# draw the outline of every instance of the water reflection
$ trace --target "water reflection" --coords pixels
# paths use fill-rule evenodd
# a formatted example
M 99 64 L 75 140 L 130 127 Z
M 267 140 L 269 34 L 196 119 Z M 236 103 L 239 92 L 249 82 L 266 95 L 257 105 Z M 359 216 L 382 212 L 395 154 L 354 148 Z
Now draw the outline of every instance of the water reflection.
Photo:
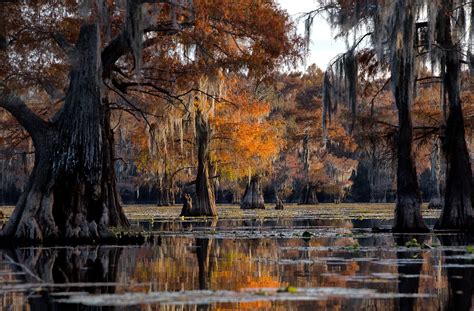
M 71 293 L 85 291 L 91 294 L 109 294 L 114 293 L 117 287 L 118 263 L 122 252 L 120 248 L 97 247 L 93 248 L 23 248 L 12 250 L 5 250 L 1 251 L 2 261 L 2 283 L 0 291 L 3 295 L 2 307 L 10 306 L 17 307 L 25 305 L 29 305 L 32 310 L 48 310 L 59 305 L 54 301 L 60 293 Z
M 451 310 L 471 310 L 474 286 L 473 282 L 474 278 L 474 257 L 470 256 L 465 256 L 465 252 L 459 252 L 455 247 L 459 245 L 472 245 L 474 242 L 472 236 L 460 235 L 450 235 L 440 237 L 442 245 L 448 247 L 444 252 L 445 264 L 447 272 L 448 290 L 448 297 L 447 308 Z
M 0 307 L 27 308 L 35 310 L 94 309 L 127 309 L 132 307 L 138 310 L 159 309 L 174 310 L 243 309 L 312 310 L 316 308 L 344 310 L 360 309 L 375 310 L 470 310 L 473 296 L 474 256 L 466 250 L 466 245 L 474 244 L 471 238 L 459 235 L 394 235 L 386 233 L 371 234 L 371 227 L 389 225 L 386 221 L 374 220 L 263 219 L 249 218 L 244 220 L 240 219 L 188 221 L 171 221 L 155 220 L 141 225 L 161 236 L 153 244 L 136 247 L 25 248 L 0 251 L 2 261 L 0 265 Z M 420 246 L 410 244 L 414 238 Z
M 398 267 L 398 290 L 399 294 L 406 295 L 408 296 L 401 296 L 399 300 L 399 310 L 406 311 L 416 310 L 416 303 L 417 299 L 415 295 L 418 294 L 420 277 L 424 260 L 421 248 L 415 247 L 411 247 L 406 250 L 402 248 L 410 244 L 408 243 L 416 244 L 412 242 L 415 241 L 422 246 L 428 238 L 424 235 L 398 235 L 394 237 L 397 245 L 401 249 L 397 251 Z

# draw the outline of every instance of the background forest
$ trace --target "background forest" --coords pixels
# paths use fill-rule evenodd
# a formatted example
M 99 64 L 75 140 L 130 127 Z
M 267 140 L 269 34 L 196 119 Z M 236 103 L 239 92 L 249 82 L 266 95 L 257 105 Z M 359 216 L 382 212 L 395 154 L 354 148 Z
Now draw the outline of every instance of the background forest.
M 294 65 L 301 61 L 306 38 L 298 37 L 289 16 L 275 4 L 258 7 L 259 20 L 241 11 L 250 12 L 247 0 L 219 8 L 210 1 L 196 1 L 197 18 L 192 30 L 187 30 L 188 11 L 185 4 L 164 6 L 157 19 L 168 18 L 185 30 L 177 34 L 164 29 L 160 44 L 152 48 L 131 45 L 132 53 L 123 58 L 114 68 L 114 77 L 109 84 L 110 117 L 115 146 L 115 169 L 120 196 L 125 203 L 155 203 L 159 205 L 170 205 L 182 202 L 183 193 L 194 191 L 199 163 L 199 131 L 196 120 L 203 119 L 209 134 L 209 176 L 218 203 L 240 203 L 247 185 L 254 179 L 263 190 L 265 202 L 283 201 L 310 204 L 322 202 L 394 202 L 396 189 L 396 152 L 397 110 L 386 75 L 378 71 L 388 65 L 377 59 L 375 49 L 354 46 L 353 55 L 358 64 L 352 74 L 326 81 L 330 77 L 315 65 L 309 65 L 304 72 L 294 71 Z M 22 27 L 10 38 L 9 49 L 15 49 L 16 61 L 1 65 L 2 74 L 7 77 L 7 84 L 17 79 L 10 87 L 30 87 L 21 97 L 43 118 L 51 117 L 64 102 L 61 81 L 66 75 L 67 65 L 63 60 L 68 48 L 65 41 L 77 37 L 76 18 L 68 17 L 65 12 L 71 8 L 70 3 L 49 12 L 47 3 L 28 6 L 22 15 L 14 16 L 15 5 L 2 12 L 2 18 L 9 21 L 3 32 L 8 32 L 28 22 L 38 25 L 28 32 Z M 439 132 L 446 114 L 440 101 L 441 79 L 427 63 L 417 67 L 416 94 L 412 110 L 416 164 L 423 200 L 432 202 L 432 206 L 441 206 L 444 163 L 441 154 Z M 29 135 L 6 110 L 0 110 L 0 204 L 14 205 L 25 187 L 34 163 L 34 147 Z M 468 148 L 472 155 L 473 79 L 468 70 L 463 70 L 460 83 Z M 324 85 L 332 84 L 341 90 L 329 111 L 323 102 L 329 94 Z M 100 23 L 110 34 L 118 31 L 117 20 Z M 357 79 L 358 87 L 350 90 L 350 98 L 345 95 L 351 79 Z M 213 16 L 226 16 L 231 22 L 210 22 Z M 59 23 L 63 26 L 64 34 L 52 34 L 52 28 Z M 330 73 L 340 59 L 336 58 L 328 68 Z M 52 41 L 46 45 L 37 40 L 47 38 Z M 330 11 L 329 3 L 317 10 Z M 357 114 L 353 113 L 353 102 L 357 102 Z M 305 16 L 310 22 L 314 11 Z
M 474 224 L 472 162 L 474 150 L 474 0 L 304 0 L 304 11 L 294 16 L 283 8 L 283 0 L 17 0 L 0 2 L 0 272 L 1 307 L 28 309 L 68 309 L 74 305 L 96 309 L 122 307 L 181 309 L 315 309 L 397 309 L 471 310 L 474 293 Z M 345 49 L 322 68 L 308 62 L 311 42 L 322 23 L 332 29 L 331 41 L 345 42 Z M 290 4 L 295 11 L 303 0 Z
M 256 174 L 260 175 L 265 202 L 275 202 L 275 195 L 287 202 L 301 202 L 306 187 L 313 187 L 318 195 L 312 202 L 394 202 L 396 189 L 395 160 L 396 107 L 385 79 L 368 74 L 363 79 L 363 84 L 358 90 L 359 110 L 353 132 L 349 128 L 351 118 L 347 106 L 340 107 L 337 112 L 340 116 L 329 122 L 324 134 L 322 123 L 323 71 L 312 64 L 305 72 L 283 73 L 270 80 L 256 83 L 239 76 L 229 78 L 219 77 L 225 101 L 213 100 L 202 102 L 210 116 L 210 123 L 213 130 L 211 149 L 216 199 L 218 203 L 239 203 L 249 179 Z M 140 112 L 119 110 L 113 113 L 113 122 L 116 127 L 117 160 L 115 166 L 120 194 L 124 203 L 153 203 L 164 205 L 182 202 L 181 193 L 195 177 L 197 165 L 195 141 L 196 132 L 191 119 L 195 117 L 184 108 L 169 104 L 166 100 L 154 99 L 140 104 Z M 441 190 L 437 185 L 441 170 L 440 145 L 435 133 L 442 116 L 442 108 L 439 102 L 439 87 L 435 78 L 421 82 L 413 109 L 416 146 L 415 150 L 418 176 L 424 201 L 439 201 Z M 15 205 L 26 183 L 34 161 L 33 147 L 29 137 L 7 112 L 1 110 L 0 204 Z M 467 142 L 472 158 L 473 120 L 474 115 L 472 77 L 466 73 L 463 77 L 462 89 Z M 54 101 L 37 109 L 45 113 L 54 107 Z M 144 114 L 148 122 L 136 122 Z

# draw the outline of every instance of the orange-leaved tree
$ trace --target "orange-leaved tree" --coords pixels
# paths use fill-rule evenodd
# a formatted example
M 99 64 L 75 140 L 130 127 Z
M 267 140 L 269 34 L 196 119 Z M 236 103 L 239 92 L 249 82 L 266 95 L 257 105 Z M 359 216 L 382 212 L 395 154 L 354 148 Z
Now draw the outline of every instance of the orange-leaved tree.
M 123 211 L 117 190 L 114 167 L 115 155 L 114 128 L 111 123 L 116 111 L 121 110 L 142 118 L 149 118 L 149 107 L 156 105 L 179 105 L 186 101 L 187 95 L 197 93 L 201 76 L 213 76 L 217 70 L 245 71 L 248 77 L 264 76 L 273 72 L 287 59 L 298 55 L 298 39 L 291 34 L 292 27 L 287 14 L 272 1 L 264 2 L 249 0 L 236 1 L 198 0 L 192 2 L 127 0 L 123 1 L 59 1 L 9 2 L 3 5 L 0 12 L 3 22 L 0 28 L 0 71 L 2 79 L 0 87 L 0 106 L 12 114 L 31 136 L 35 150 L 35 163 L 29 182 L 12 215 L 2 231 L 2 236 L 37 242 L 48 240 L 55 241 L 59 238 L 65 241 L 78 240 L 97 241 L 114 237 L 109 226 L 128 226 L 128 221 Z M 27 94 L 43 94 L 60 103 L 49 113 L 53 116 L 47 120 L 30 109 L 35 104 Z

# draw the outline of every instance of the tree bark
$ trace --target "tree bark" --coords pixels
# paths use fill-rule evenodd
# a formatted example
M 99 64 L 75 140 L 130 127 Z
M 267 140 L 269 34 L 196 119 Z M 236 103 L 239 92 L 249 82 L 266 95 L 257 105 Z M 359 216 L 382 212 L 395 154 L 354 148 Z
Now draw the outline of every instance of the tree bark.
M 58 235 L 58 229 L 53 218 L 52 207 L 53 202 L 52 189 L 53 185 L 52 174 L 52 164 L 50 160 L 52 156 L 52 144 L 56 139 L 53 129 L 44 131 L 41 135 L 38 132 L 32 136 L 35 148 L 35 161 L 33 169 L 24 191 L 20 197 L 14 210 L 10 218 L 3 228 L 0 236 L 8 238 L 22 239 L 32 241 L 40 241 L 44 238 L 56 238 Z
M 113 132 L 110 126 L 110 113 L 101 89 L 102 81 L 99 32 L 96 23 L 81 26 L 78 42 L 75 47 L 75 57 L 70 74 L 70 81 L 64 106 L 53 119 L 52 123 L 46 123 L 29 111 L 25 105 L 16 103 L 14 107 L 2 104 L 24 127 L 31 134 L 35 148 L 35 164 L 26 189 L 20 198 L 12 215 L 2 231 L 1 236 L 5 238 L 13 237 L 21 241 L 38 242 L 44 241 L 55 242 L 58 238 L 64 241 L 95 241 L 114 237 L 107 228 L 111 226 L 129 226 L 122 208 L 116 186 L 114 166 L 114 149 Z
M 452 1 L 444 0 L 442 6 L 438 20 L 440 31 L 437 38 L 444 54 L 442 64 L 445 63 L 442 73 L 444 88 L 448 96 L 449 108 L 443 147 L 444 154 L 446 158 L 446 185 L 444 203 L 443 209 L 440 218 L 435 226 L 436 229 L 449 229 L 472 230 L 473 219 L 472 200 L 472 174 L 469 154 L 466 143 L 465 136 L 464 121 L 460 96 L 460 72 L 461 68 L 460 59 L 460 47 L 453 42 L 451 24 L 451 17 L 448 13 L 452 12 L 453 6 Z
M 411 111 L 414 93 L 413 91 L 415 72 L 414 44 L 416 8 L 413 2 L 408 0 L 397 0 L 396 6 L 394 11 L 396 15 L 392 17 L 392 26 L 395 32 L 391 36 L 391 58 L 392 88 L 395 100 L 398 110 L 399 125 L 398 130 L 397 153 L 397 197 L 394 222 L 393 227 L 393 231 L 398 232 L 424 232 L 428 231 L 421 214 L 421 200 L 413 154 L 412 145 L 413 141 Z
M 259 176 L 253 176 L 249 184 L 247 184 L 245 192 L 241 202 L 241 209 L 265 209 L 263 194 L 261 189 Z
M 209 176 L 210 158 L 210 145 L 212 133 L 209 122 L 206 116 L 204 116 L 201 110 L 197 108 L 195 122 L 197 139 L 198 153 L 198 165 L 196 181 L 196 198 L 195 205 L 192 210 L 193 212 L 193 216 L 217 216 L 217 211 L 214 194 L 214 188 Z

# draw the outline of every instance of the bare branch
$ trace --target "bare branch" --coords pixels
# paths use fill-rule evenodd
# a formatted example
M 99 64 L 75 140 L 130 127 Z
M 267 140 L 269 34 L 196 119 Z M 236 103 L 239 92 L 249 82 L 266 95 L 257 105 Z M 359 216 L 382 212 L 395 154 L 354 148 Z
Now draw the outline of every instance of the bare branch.
M 67 55 L 69 59 L 72 59 L 75 51 L 74 46 L 68 42 L 67 41 L 64 37 L 64 36 L 58 33 L 53 33 L 52 36 L 53 39 L 59 46 Z

